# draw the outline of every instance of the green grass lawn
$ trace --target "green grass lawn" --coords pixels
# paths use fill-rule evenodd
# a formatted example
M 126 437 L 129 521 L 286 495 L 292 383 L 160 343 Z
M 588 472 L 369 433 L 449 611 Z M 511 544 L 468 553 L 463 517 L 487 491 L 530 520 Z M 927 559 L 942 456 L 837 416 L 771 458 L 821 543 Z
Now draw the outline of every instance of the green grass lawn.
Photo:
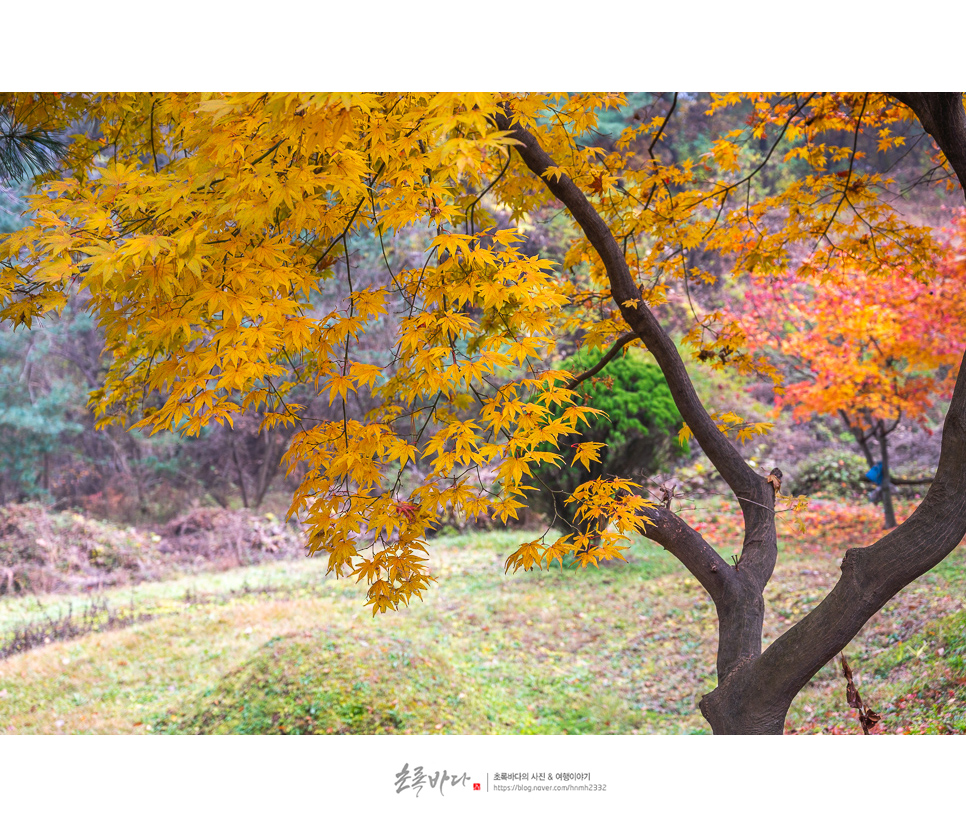
M 716 619 L 709 597 L 667 552 L 647 542 L 633 546 L 629 561 L 590 569 L 504 574 L 504 558 L 531 533 L 500 531 L 435 539 L 430 556 L 440 583 L 409 608 L 371 618 L 360 586 L 326 577 L 322 561 L 279 562 L 117 589 L 102 595 L 98 608 L 132 615 L 113 626 L 91 617 L 89 632 L 65 641 L 58 637 L 0 660 L 0 731 L 11 733 L 707 733 L 696 705 L 715 684 Z M 907 589 L 870 622 L 846 651 L 864 701 L 883 716 L 881 732 L 963 732 L 966 727 L 966 615 L 960 609 L 966 581 L 963 546 L 938 569 Z M 765 639 L 769 642 L 814 605 L 835 582 L 844 546 L 832 550 L 818 528 L 810 537 L 789 537 L 768 591 Z M 837 662 L 824 668 L 794 703 L 785 729 L 794 732 L 860 732 Z M 0 597 L 0 637 L 66 616 L 78 618 L 92 601 L 83 597 Z M 731 543 L 733 518 L 723 509 L 705 522 L 705 535 L 717 544 Z

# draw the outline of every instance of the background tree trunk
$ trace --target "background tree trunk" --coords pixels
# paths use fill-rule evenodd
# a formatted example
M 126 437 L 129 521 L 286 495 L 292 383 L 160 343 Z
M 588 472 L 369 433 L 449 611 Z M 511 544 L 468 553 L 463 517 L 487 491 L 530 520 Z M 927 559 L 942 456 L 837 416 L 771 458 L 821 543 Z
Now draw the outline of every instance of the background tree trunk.
M 877 425 L 877 439 L 879 443 L 882 463 L 882 477 L 880 486 L 884 515 L 884 529 L 891 529 L 897 526 L 892 497 L 892 487 L 889 464 L 887 432 L 881 419 Z

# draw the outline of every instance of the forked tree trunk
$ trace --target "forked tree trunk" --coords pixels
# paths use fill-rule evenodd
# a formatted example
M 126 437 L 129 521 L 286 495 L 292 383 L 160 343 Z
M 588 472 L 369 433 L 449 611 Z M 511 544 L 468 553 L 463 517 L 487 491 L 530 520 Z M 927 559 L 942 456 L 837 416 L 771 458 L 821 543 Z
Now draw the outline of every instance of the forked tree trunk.
M 700 709 L 716 734 L 780 734 L 793 699 L 821 668 L 843 650 L 870 618 L 905 586 L 935 566 L 966 537 L 966 372 L 959 375 L 946 417 L 939 463 L 933 483 L 921 504 L 905 522 L 868 547 L 847 549 L 837 584 L 817 607 L 762 651 L 763 593 L 777 562 L 775 502 L 782 476 L 777 469 L 767 479 L 752 470 L 718 427 L 699 400 L 676 347 L 650 311 L 610 229 L 577 185 L 557 167 L 533 135 L 518 125 L 509 111 L 496 116 L 497 125 L 519 143 L 514 146 L 525 164 L 569 210 L 600 257 L 610 279 L 611 295 L 627 324 L 651 352 L 664 373 L 679 410 L 699 443 L 741 504 L 745 529 L 741 558 L 735 566 L 725 561 L 698 533 L 667 507 L 649 508 L 645 535 L 670 550 L 697 579 L 714 601 L 719 619 L 718 686 L 701 700 Z M 934 137 L 962 183 L 966 181 L 966 118 L 959 93 L 894 94 L 896 98 L 909 105 Z M 886 459 L 884 481 L 887 496 L 889 483 Z

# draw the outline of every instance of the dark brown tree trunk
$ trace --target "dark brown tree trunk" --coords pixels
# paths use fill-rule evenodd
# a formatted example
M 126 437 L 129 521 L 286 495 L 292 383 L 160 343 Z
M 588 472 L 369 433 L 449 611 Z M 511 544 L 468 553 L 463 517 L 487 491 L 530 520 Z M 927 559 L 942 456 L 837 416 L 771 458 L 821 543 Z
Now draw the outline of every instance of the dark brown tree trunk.
M 699 707 L 715 735 L 783 735 L 786 716 L 791 703 L 769 703 L 766 699 L 758 699 L 752 675 L 743 673 L 741 668 L 734 671 L 729 679 L 700 700 Z

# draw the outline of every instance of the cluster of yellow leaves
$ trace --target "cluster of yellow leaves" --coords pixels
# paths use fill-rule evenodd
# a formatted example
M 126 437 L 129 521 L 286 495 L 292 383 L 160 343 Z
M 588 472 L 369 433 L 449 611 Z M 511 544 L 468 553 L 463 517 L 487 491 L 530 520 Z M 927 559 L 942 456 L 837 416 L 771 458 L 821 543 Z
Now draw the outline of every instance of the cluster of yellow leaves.
M 711 116 L 728 107 L 747 111 L 748 131 L 732 131 L 716 137 L 705 156 L 668 163 L 649 149 L 665 127 L 663 115 L 656 116 L 624 132 L 613 153 L 600 161 L 603 168 L 622 171 L 621 189 L 636 200 L 600 199 L 600 206 L 618 240 L 640 241 L 627 255 L 633 273 L 666 284 L 685 279 L 692 281 L 715 279 L 695 268 L 689 253 L 696 250 L 726 259 L 731 274 L 782 274 L 790 268 L 798 246 L 813 251 L 816 241 L 825 244 L 810 265 L 817 271 L 839 263 L 876 272 L 915 260 L 910 253 L 927 255 L 937 249 L 929 234 L 900 216 L 887 192 L 895 185 L 886 177 L 853 171 L 856 155 L 853 140 L 857 134 L 874 133 L 885 143 L 894 128 L 911 117 L 909 110 L 881 94 L 816 93 L 712 94 Z M 789 177 L 764 191 L 754 177 L 770 158 L 805 161 L 811 170 L 802 177 Z
M 775 425 L 770 422 L 749 422 L 733 412 L 727 412 L 723 413 L 713 412 L 711 416 L 722 433 L 726 435 L 733 435 L 738 442 L 743 443 L 757 436 L 762 436 L 768 433 Z M 678 441 L 683 444 L 689 442 L 694 436 L 689 426 L 684 425 L 678 434 Z
M 806 495 L 792 496 L 777 492 L 776 495 L 776 506 L 784 508 L 776 510 L 776 514 L 787 512 L 791 514 L 789 518 L 799 533 L 804 534 L 808 532 L 808 524 L 805 517 L 805 513 L 809 506 L 809 497 Z
M 576 521 L 592 523 L 586 531 L 565 535 L 550 544 L 539 541 L 525 543 L 506 559 L 506 569 L 515 571 L 550 567 L 555 560 L 561 566 L 571 557 L 582 567 L 614 559 L 624 560 L 622 552 L 629 540 L 629 533 L 642 533 L 646 525 L 653 523 L 646 517 L 646 510 L 655 505 L 640 495 L 640 486 L 626 479 L 610 478 L 586 482 L 577 487 L 566 501 L 577 505 Z
M 422 542 L 442 513 L 516 518 L 531 467 L 559 457 L 546 449 L 592 417 L 547 365 L 569 295 L 546 260 L 521 253 L 516 230 L 466 224 L 487 215 L 475 196 L 492 184 L 508 161 L 509 143 L 490 118 L 502 96 L 391 94 L 211 95 L 101 94 L 51 103 L 43 118 L 68 121 L 82 112 L 99 120 L 100 138 L 78 137 L 70 169 L 33 198 L 33 223 L 2 242 L 1 315 L 23 325 L 61 305 L 71 288 L 87 294 L 107 337 L 108 372 L 92 399 L 102 425 L 137 415 L 134 427 L 196 434 L 206 425 L 254 409 L 263 414 L 265 431 L 283 424 L 298 426 L 285 457 L 290 471 L 303 474 L 291 507 L 311 526 L 310 550 L 328 555 L 331 570 L 366 583 L 374 613 L 406 602 L 430 583 Z M 384 282 L 355 287 L 347 271 L 335 307 L 320 308 L 353 235 L 378 235 L 381 241 L 420 225 L 430 231 L 429 247 L 422 267 L 386 272 Z M 592 126 L 596 111 L 619 96 L 516 97 L 511 104 L 575 173 L 590 167 L 593 152 L 572 152 L 572 139 Z M 390 364 L 371 362 L 362 348 L 367 332 L 388 316 L 396 326 Z M 307 387 L 339 416 L 305 424 L 295 387 Z M 523 211 L 533 189 L 516 178 L 504 184 L 501 198 Z M 356 396 L 373 404 L 364 419 L 348 419 L 345 403 Z M 420 473 L 421 485 L 404 494 L 399 482 L 405 468 Z M 566 129 L 548 132 L 540 121 L 550 108 Z

